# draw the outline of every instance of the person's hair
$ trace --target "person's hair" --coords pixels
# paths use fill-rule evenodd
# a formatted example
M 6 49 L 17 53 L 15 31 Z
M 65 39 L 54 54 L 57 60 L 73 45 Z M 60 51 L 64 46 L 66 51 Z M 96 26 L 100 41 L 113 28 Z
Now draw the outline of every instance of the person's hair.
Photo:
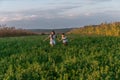
M 65 35 L 65 33 L 62 33 L 62 35 Z
M 54 35 L 55 33 L 54 29 L 53 31 L 52 31 Z

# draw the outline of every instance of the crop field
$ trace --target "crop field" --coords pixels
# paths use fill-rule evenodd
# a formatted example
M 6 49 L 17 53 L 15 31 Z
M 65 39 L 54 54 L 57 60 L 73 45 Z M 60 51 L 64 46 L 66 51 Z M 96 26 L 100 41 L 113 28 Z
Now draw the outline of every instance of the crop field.
M 0 38 L 0 80 L 119 80 L 120 78 L 120 37 L 116 37 L 94 36 L 80 36 L 76 35 L 74 36 L 70 35 L 68 47 L 61 44 L 61 42 L 57 42 L 57 44 L 53 47 L 49 46 L 49 41 L 43 41 L 43 39 L 47 36 L 38 36 L 18 37 L 14 37 Z

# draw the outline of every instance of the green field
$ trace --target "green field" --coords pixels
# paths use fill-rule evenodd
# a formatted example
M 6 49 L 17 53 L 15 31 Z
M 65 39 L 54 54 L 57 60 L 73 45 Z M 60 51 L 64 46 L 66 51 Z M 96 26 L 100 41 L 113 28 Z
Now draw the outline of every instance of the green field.
M 79 36 L 75 35 L 77 36 L 69 40 L 69 45 L 67 46 L 63 46 L 59 41 L 56 46 L 52 47 L 49 46 L 49 41 L 42 41 L 45 36 L 38 36 L 20 37 L 16 37 L 0 38 L 0 80 L 119 80 L 120 78 L 120 37 L 106 37 L 98 36 L 100 37 L 93 36 L 95 37 L 85 36 Z

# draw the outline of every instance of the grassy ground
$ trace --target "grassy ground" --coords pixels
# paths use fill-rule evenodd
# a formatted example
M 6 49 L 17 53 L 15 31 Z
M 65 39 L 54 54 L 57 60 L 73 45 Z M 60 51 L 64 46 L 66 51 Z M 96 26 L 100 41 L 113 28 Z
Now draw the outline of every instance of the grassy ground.
M 59 42 L 56 43 L 58 44 L 54 47 L 50 47 L 49 45 L 49 41 L 45 41 L 44 43 L 43 38 L 44 40 L 45 36 L 36 36 L 22 37 L 18 37 L 0 38 L 0 80 L 116 80 L 120 79 L 120 38 L 118 37 L 101 37 L 103 36 L 97 37 L 93 36 L 95 37 L 80 36 L 76 35 L 76 37 L 71 36 L 69 36 L 74 38 L 69 40 L 69 44 L 68 46 L 64 46 Z

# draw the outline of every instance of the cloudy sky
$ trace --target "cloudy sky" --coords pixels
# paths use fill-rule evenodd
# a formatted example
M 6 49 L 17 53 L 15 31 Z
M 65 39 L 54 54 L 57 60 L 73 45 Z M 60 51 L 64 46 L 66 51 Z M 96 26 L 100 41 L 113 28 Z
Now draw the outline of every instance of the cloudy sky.
M 120 0 L 0 0 L 0 24 L 6 24 L 9 26 L 15 26 L 18 28 L 33 28 L 46 29 L 63 28 L 80 27 L 85 25 L 98 24 L 102 23 L 103 22 L 111 22 L 120 21 Z

